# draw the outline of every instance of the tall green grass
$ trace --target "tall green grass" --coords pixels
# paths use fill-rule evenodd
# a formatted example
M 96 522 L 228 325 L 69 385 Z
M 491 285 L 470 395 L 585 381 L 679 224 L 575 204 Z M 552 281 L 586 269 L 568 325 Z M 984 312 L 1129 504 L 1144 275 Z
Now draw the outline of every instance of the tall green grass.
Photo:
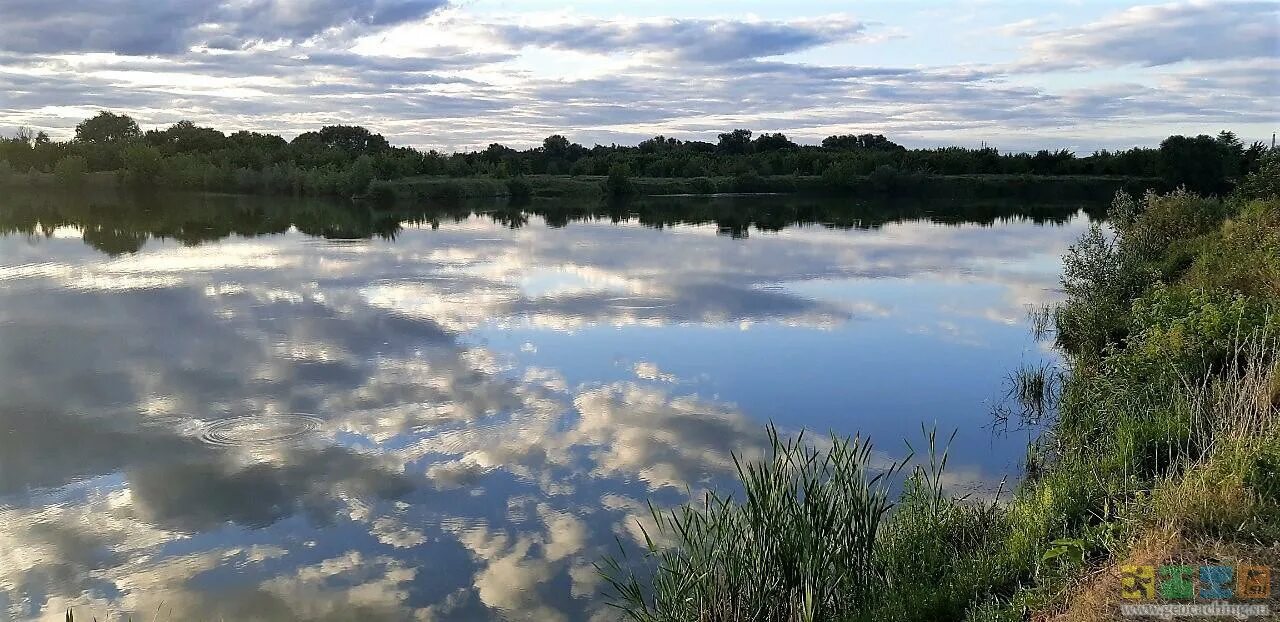
M 821 450 L 807 444 L 803 436 L 786 441 L 770 426 L 771 457 L 758 462 L 736 462 L 744 493 L 741 502 L 709 492 L 702 504 L 665 511 L 651 508 L 658 533 L 644 533 L 651 574 L 643 581 L 625 559 L 608 558 L 601 570 L 614 591 L 614 603 L 633 620 L 790 620 L 805 621 L 850 617 L 868 602 L 884 581 L 873 561 L 877 535 L 890 504 L 885 479 L 901 466 L 898 462 L 872 474 L 872 445 L 860 439 L 831 438 L 829 448 Z
M 770 426 L 771 456 L 757 462 L 738 462 L 742 499 L 709 493 L 701 503 L 664 511 L 650 506 L 657 532 L 644 531 L 645 549 L 642 559 L 631 559 L 625 552 L 598 565 L 609 586 L 609 601 L 628 619 L 647 622 L 684 620 L 725 621 L 757 620 L 806 622 L 824 620 L 937 619 L 961 615 L 974 597 L 972 578 L 991 565 L 984 542 L 993 533 L 1006 531 L 996 502 L 955 499 L 945 489 L 947 449 L 939 447 L 935 432 L 926 432 L 928 461 L 913 465 L 914 450 L 903 460 L 877 465 L 869 441 L 832 437 L 823 449 L 805 443 L 804 435 L 786 441 Z M 891 480 L 901 479 L 896 504 L 890 499 Z

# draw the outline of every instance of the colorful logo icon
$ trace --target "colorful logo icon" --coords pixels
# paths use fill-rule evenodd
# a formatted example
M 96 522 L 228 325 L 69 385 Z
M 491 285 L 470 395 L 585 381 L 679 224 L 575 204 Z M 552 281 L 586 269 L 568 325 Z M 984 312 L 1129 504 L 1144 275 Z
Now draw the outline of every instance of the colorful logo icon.
M 1271 596 L 1271 569 L 1266 566 L 1205 566 L 1165 565 L 1157 567 L 1148 565 L 1126 565 L 1121 567 L 1120 580 L 1120 594 L 1123 599 L 1139 601 L 1165 600 L 1174 601 L 1246 599 L 1265 599 Z

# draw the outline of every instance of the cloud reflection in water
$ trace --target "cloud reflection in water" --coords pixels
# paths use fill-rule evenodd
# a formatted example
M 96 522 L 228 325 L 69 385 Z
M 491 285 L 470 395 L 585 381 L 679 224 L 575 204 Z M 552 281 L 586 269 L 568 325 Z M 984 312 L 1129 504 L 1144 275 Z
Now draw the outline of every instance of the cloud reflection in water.
M 621 539 L 635 539 L 647 497 L 672 504 L 729 481 L 733 452 L 759 452 L 768 418 L 785 427 L 869 431 L 891 451 L 924 420 L 970 427 L 1005 368 L 1026 356 L 1042 356 L 1010 322 L 1026 303 L 1052 299 L 1059 254 L 1082 225 L 1042 226 L 1020 220 L 959 226 L 909 220 L 860 231 L 800 226 L 733 239 L 715 224 L 644 228 L 633 222 L 580 222 L 548 229 L 536 214 L 519 230 L 473 214 L 436 226 L 398 225 L 393 240 L 325 241 L 296 232 L 186 244 L 144 236 L 140 248 L 110 256 L 81 243 L 75 219 L 49 215 L 59 235 L 0 237 L 0 488 L 0 609 L 17 620 L 53 616 L 70 607 L 215 619 L 583 619 L 605 616 L 591 562 Z M 269 443 L 202 443 L 202 433 L 245 416 L 315 413 L 306 433 Z M 1011 456 L 980 447 L 956 453 L 972 478 L 997 477 Z

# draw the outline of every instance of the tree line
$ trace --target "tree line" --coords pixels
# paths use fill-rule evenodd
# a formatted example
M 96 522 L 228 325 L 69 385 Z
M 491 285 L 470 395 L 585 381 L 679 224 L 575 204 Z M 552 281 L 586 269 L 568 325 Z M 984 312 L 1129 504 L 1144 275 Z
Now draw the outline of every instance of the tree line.
M 903 175 L 1096 175 L 1156 178 L 1203 193 L 1224 194 L 1256 167 L 1266 148 L 1261 142 L 1245 146 L 1231 131 L 1210 135 L 1168 137 L 1157 147 L 1139 147 L 1080 156 L 1065 150 L 1005 154 L 992 147 L 908 149 L 879 134 L 829 136 L 818 145 L 799 145 L 780 133 L 755 134 L 744 128 L 720 134 L 716 143 L 659 136 L 635 144 L 582 146 L 559 134 L 547 137 L 539 147 L 519 150 L 495 143 L 482 150 L 448 154 L 392 145 L 381 135 L 361 126 L 335 125 L 304 133 L 289 141 L 277 135 L 242 130 L 229 134 L 187 121 L 143 132 L 130 116 L 103 111 L 77 125 L 73 140 L 53 141 L 44 133 L 20 130 L 15 136 L 0 139 L 0 176 L 7 180 L 53 178 L 66 185 L 81 183 L 89 173 L 112 172 L 123 185 L 271 194 L 359 196 L 368 192 L 372 182 L 421 176 L 517 178 L 527 175 L 601 176 L 610 194 L 626 194 L 631 177 L 680 178 L 800 176 L 821 178 L 824 186 L 833 191 L 853 188 L 859 179 Z

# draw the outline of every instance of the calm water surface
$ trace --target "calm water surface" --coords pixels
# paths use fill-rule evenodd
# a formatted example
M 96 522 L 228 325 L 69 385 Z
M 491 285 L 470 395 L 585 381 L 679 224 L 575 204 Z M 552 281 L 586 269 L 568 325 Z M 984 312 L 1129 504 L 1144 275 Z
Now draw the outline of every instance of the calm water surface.
M 204 197 L 151 200 L 8 197 L 0 206 L 0 618 L 55 619 L 73 605 L 81 615 L 133 612 L 135 619 L 274 619 L 560 620 L 609 619 L 592 562 L 638 535 L 649 497 L 668 505 L 731 481 L 731 452 L 758 451 L 769 420 L 784 430 L 871 434 L 884 459 L 901 457 L 924 423 L 957 432 L 951 481 L 958 490 L 989 491 L 1002 476 L 1017 474 L 1026 436 L 992 437 L 989 412 L 1010 370 L 1052 355 L 1028 335 L 1025 305 L 1054 300 L 1061 253 L 1088 221 L 1072 207 L 1035 220 L 968 205 L 964 217 L 929 216 L 930 208 L 807 204 L 781 199 L 674 200 L 608 210 L 541 208 L 387 214 L 314 203 Z

